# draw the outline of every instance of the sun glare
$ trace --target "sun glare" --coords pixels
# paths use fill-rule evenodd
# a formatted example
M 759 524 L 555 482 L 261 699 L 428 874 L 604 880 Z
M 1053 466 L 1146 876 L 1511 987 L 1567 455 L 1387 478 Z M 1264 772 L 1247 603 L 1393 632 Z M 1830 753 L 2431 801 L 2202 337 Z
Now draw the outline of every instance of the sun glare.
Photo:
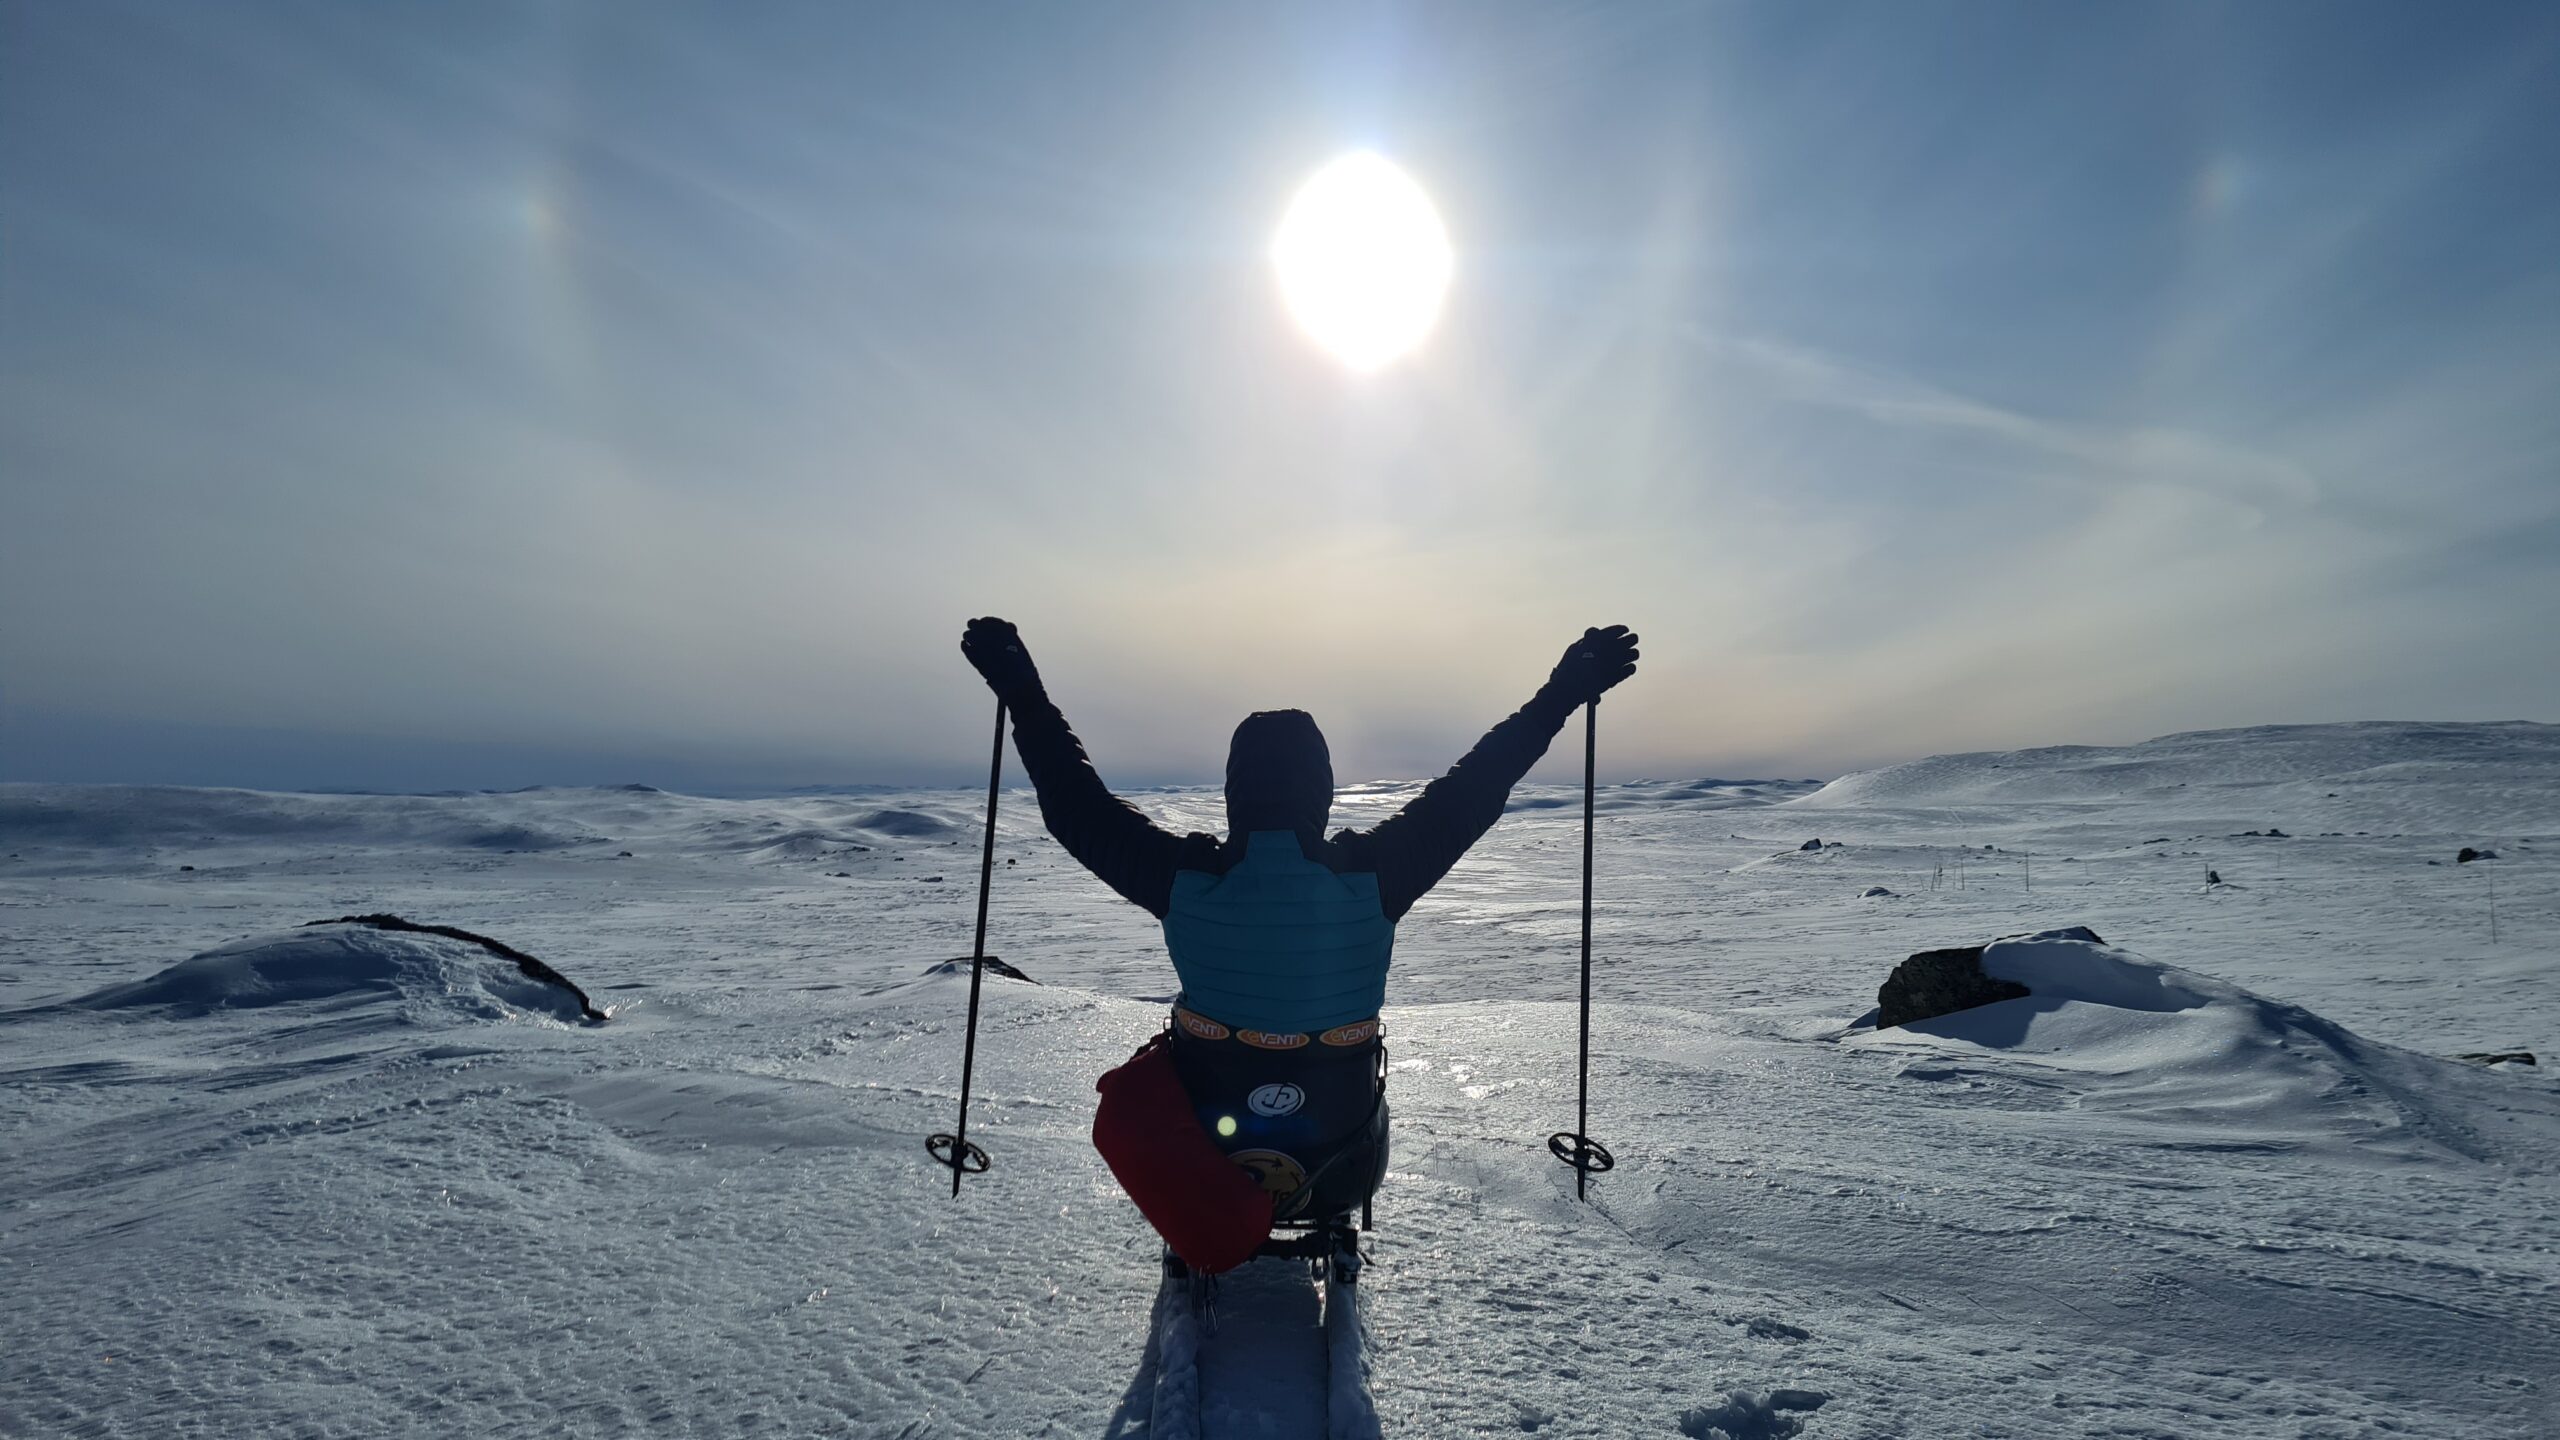
M 1428 195 L 1409 175 L 1381 156 L 1363 151 L 1333 160 L 1306 182 L 1293 199 L 1270 247 L 1283 301 L 1298 324 L 1317 345 L 1357 372 L 1373 371 L 1414 350 L 1427 337 L 1441 311 L 1453 270 L 1453 254 L 1446 230 Z

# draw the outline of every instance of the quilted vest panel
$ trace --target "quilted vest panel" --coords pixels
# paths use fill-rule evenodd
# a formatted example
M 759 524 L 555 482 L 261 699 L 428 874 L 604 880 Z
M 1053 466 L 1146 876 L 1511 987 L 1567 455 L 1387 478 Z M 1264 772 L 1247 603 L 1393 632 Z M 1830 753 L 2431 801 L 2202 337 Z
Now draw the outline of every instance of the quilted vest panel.
M 1293 832 L 1253 832 L 1243 858 L 1223 876 L 1194 871 L 1177 872 L 1162 928 L 1187 1007 L 1232 1026 L 1272 1031 L 1312 1033 L 1375 1016 L 1382 1006 L 1395 931 L 1383 912 L 1375 874 L 1339 874 L 1303 856 Z

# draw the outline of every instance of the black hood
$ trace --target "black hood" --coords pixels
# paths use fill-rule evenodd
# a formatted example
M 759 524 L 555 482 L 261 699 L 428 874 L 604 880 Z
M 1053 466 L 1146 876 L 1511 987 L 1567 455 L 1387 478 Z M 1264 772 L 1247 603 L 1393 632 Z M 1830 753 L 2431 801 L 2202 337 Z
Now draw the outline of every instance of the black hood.
M 1312 716 L 1300 710 L 1277 710 L 1250 714 L 1234 731 L 1226 773 L 1226 801 L 1230 836 L 1241 837 L 1259 831 L 1286 830 L 1321 838 L 1335 791 L 1328 748 Z

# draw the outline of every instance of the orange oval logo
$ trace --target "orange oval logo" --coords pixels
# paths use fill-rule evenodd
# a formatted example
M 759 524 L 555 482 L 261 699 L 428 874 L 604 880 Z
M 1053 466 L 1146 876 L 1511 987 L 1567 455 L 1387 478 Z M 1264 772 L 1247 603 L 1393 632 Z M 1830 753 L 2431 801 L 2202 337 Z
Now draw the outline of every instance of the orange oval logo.
M 1303 1033 L 1278 1033 L 1247 1029 L 1237 1032 L 1237 1038 L 1249 1045 L 1269 1050 L 1293 1050 L 1307 1045 L 1311 1038 Z
M 1177 1021 L 1186 1032 L 1197 1038 L 1208 1040 L 1222 1040 L 1228 1038 L 1230 1031 L 1224 1025 L 1184 1009 L 1176 1009 L 1175 1014 Z
M 1320 1035 L 1321 1043 L 1330 1046 L 1355 1046 L 1368 1042 L 1380 1032 L 1380 1020 L 1374 1018 L 1334 1028 Z

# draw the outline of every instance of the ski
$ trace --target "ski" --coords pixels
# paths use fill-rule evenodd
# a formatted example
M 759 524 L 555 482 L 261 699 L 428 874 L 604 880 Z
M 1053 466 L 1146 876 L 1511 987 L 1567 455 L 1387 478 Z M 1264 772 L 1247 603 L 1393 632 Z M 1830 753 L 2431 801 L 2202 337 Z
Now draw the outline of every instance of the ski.
M 1149 1440 L 1200 1440 L 1199 1352 L 1202 1327 L 1210 1301 L 1209 1281 L 1189 1270 L 1168 1250 L 1165 1255 L 1164 1274 L 1153 1313 L 1148 1359 L 1154 1371 Z
M 1200 1440 L 1206 1415 L 1225 1421 L 1247 1416 L 1266 1421 L 1280 1399 L 1312 1418 L 1319 1397 L 1327 1440 L 1377 1440 L 1380 1429 L 1371 1388 L 1370 1350 L 1357 1284 L 1364 1264 L 1357 1227 L 1346 1220 L 1291 1233 L 1270 1243 L 1255 1260 L 1223 1277 L 1200 1276 L 1167 1251 L 1147 1350 L 1152 1373 L 1150 1440 Z M 1321 1386 L 1322 1396 L 1222 1393 L 1219 1378 L 1242 1370 L 1267 1387 Z M 1321 1306 L 1320 1319 L 1308 1324 L 1304 1305 L 1287 1305 L 1292 1286 L 1285 1276 L 1294 1265 L 1315 1287 L 1303 1295 Z M 1230 1288 L 1235 1304 L 1230 1313 L 1220 1314 L 1221 1291 Z M 1220 1357 L 1225 1346 L 1234 1346 L 1250 1365 Z M 1301 1364 L 1289 1366 L 1277 1352 L 1298 1352 Z
M 1327 1367 L 1327 1440 L 1380 1440 L 1380 1425 L 1372 1394 L 1371 1349 L 1361 1307 L 1361 1290 L 1357 1282 L 1365 1260 L 1357 1247 L 1357 1232 L 1345 1230 L 1346 1245 L 1325 1263 L 1323 1320 Z

